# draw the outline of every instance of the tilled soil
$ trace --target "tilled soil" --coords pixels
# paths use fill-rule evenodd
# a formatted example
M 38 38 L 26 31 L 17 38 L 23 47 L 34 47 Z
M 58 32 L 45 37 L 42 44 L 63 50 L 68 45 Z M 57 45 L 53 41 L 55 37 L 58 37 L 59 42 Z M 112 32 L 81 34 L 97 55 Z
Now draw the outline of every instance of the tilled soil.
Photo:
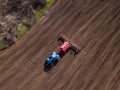
M 57 0 L 49 10 L 47 14 L 41 18 L 39 22 L 20 40 L 16 44 L 4 51 L 0 53 L 0 90 L 120 90 L 120 1 L 116 0 Z M 62 32 L 71 40 L 75 42 L 81 49 L 80 53 L 75 56 L 69 52 L 60 60 L 58 64 L 49 71 L 45 71 L 43 66 L 45 59 L 49 56 L 52 51 L 58 51 L 59 43 L 57 40 L 58 35 Z

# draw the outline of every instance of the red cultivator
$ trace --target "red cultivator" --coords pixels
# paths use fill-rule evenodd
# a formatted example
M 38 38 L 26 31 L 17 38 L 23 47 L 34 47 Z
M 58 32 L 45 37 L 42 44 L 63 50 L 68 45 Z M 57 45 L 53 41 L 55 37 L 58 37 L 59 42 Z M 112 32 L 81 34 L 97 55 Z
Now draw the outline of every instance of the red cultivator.
M 71 50 L 76 54 L 78 54 L 80 50 L 79 46 L 78 46 L 72 41 L 63 34 L 59 34 L 61 35 L 59 36 L 58 41 L 61 41 L 63 43 L 60 47 L 60 50 L 64 52 L 68 51 L 66 50 Z

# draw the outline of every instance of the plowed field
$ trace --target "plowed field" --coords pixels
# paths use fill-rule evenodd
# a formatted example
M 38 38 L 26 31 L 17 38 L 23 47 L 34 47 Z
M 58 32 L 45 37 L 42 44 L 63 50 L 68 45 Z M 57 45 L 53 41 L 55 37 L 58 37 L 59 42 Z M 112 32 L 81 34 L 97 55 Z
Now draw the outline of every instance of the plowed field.
M 13 46 L 2 52 L 0 52 L 0 90 L 120 90 L 120 1 L 118 0 L 56 0 L 54 4 L 50 8 L 47 12 L 31 30 L 15 44 Z M 43 65 L 46 58 L 48 58 L 53 51 L 57 51 L 59 46 L 59 42 L 57 42 L 57 36 L 62 32 L 71 40 L 75 42 L 81 49 L 80 53 L 75 56 L 69 52 L 60 60 L 58 64 L 49 71 L 45 71 Z

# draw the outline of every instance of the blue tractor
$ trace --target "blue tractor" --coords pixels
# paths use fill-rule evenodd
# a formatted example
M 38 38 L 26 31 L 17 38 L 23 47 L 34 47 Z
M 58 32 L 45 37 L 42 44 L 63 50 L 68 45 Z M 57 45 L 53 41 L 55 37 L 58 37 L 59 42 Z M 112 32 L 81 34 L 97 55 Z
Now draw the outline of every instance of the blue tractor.
M 48 57 L 44 64 L 45 69 L 46 68 L 50 68 L 54 66 L 59 62 L 57 61 L 61 58 L 60 57 L 56 52 L 52 52 L 49 58 Z

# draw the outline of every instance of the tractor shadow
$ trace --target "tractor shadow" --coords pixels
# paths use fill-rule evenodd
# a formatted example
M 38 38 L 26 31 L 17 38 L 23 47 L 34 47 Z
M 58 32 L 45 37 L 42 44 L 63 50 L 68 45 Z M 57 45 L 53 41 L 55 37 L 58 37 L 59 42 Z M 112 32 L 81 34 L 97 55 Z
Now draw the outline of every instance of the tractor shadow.
M 46 62 L 45 60 L 44 65 L 44 70 L 45 72 L 49 72 L 51 69 L 57 65 L 59 61 L 53 62 L 53 65 L 51 66 L 45 66 Z
M 44 70 L 45 72 L 49 72 L 52 68 L 53 67 L 45 67 L 44 65 Z

